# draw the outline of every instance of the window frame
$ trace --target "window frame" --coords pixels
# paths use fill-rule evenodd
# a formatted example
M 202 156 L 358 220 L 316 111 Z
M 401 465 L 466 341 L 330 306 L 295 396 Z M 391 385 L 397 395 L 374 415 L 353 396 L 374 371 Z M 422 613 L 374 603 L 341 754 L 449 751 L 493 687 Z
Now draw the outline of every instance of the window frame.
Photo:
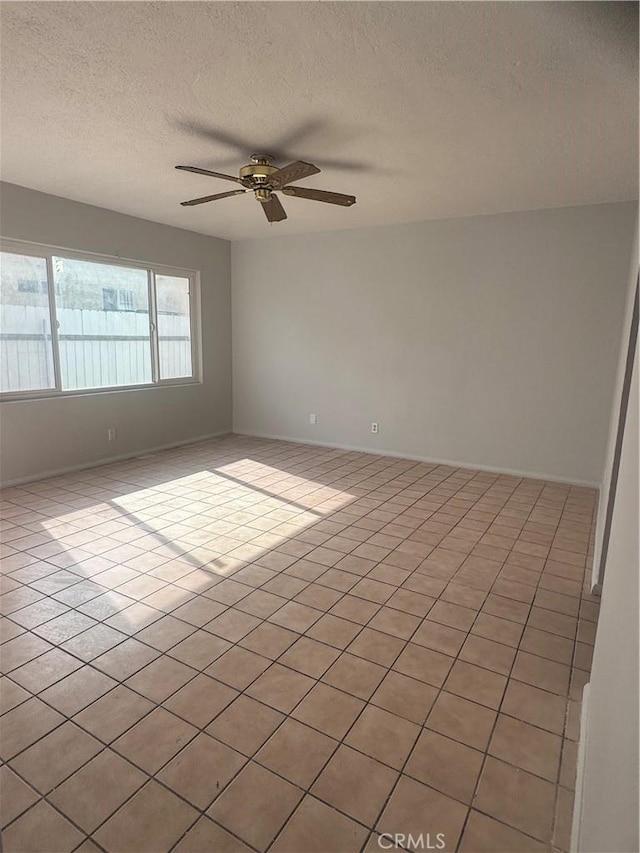
M 0 402 L 41 399 L 148 390 L 153 390 L 166 387 L 202 384 L 201 297 L 200 272 L 196 270 L 108 255 L 65 248 L 15 239 L 0 238 L 0 251 L 44 259 L 46 265 L 54 379 L 54 387 L 20 391 L 0 391 Z M 62 389 L 62 383 L 53 261 L 54 257 L 143 270 L 147 273 L 149 304 L 149 330 L 152 379 L 149 383 L 97 387 L 81 389 Z M 160 379 L 160 367 L 157 314 L 156 279 L 157 274 L 189 279 L 190 344 L 192 372 L 191 376 L 166 379 Z

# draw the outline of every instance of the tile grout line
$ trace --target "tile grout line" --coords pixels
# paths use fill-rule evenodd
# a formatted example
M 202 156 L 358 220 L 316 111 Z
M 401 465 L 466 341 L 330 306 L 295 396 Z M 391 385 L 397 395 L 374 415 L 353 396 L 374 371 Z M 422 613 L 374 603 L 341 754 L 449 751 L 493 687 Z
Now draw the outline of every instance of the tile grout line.
M 471 798 L 468 811 L 463 824 L 460 835 L 457 849 L 463 840 L 469 818 L 479 791 L 480 783 L 483 776 L 492 741 L 500 714 L 500 708 L 502 707 L 511 676 L 514 669 L 517 658 L 517 652 L 520 647 L 522 636 L 515 654 L 505 683 L 500 702 L 496 711 L 496 716 L 488 739 L 483 758 Z M 529 617 L 533 609 L 535 598 L 534 596 L 529 606 L 528 616 L 524 623 L 525 629 L 528 622 Z M 532 516 L 531 515 L 535 508 L 535 504 L 529 514 L 528 519 Z M 539 587 L 539 579 L 537 584 L 536 591 Z M 553 822 L 552 824 L 551 835 L 553 834 Z M 488 816 L 496 820 L 498 819 L 490 815 Z M 563 505 L 563 507 L 566 503 L 566 497 Z M 549 837 L 549 845 L 552 839 Z M 543 575 L 541 571 L 540 577 Z M 519 831 L 523 831 L 521 828 Z
M 399 657 L 402 652 L 406 647 L 408 643 L 420 626 L 424 620 L 424 617 L 421 617 L 421 621 L 416 627 L 410 637 L 406 638 L 404 637 L 398 639 L 402 639 L 404 644 L 401 650 L 397 655 L 395 661 Z M 364 628 L 368 626 L 370 621 L 374 618 L 375 614 L 374 614 L 369 618 L 369 622 L 364 623 L 356 623 L 360 625 L 360 628 L 358 632 L 352 639 L 350 643 L 354 642 L 355 640 L 360 634 L 364 629 Z M 403 588 L 403 584 L 408 580 L 415 574 L 416 574 L 416 569 L 413 569 L 410 574 L 405 577 L 399 585 L 395 584 L 392 584 L 396 590 Z M 382 559 L 378 561 L 368 570 L 367 574 L 358 576 L 362 579 L 366 577 L 379 566 L 382 561 L 383 563 L 385 558 L 382 558 Z M 461 485 L 463 486 L 459 486 L 457 490 L 445 500 L 443 504 L 441 504 L 441 508 L 446 505 L 446 503 L 454 497 L 457 492 L 463 489 L 466 484 Z M 330 609 L 332 609 L 337 604 L 346 596 L 350 594 L 350 590 L 346 590 L 345 592 L 344 590 L 342 597 L 335 602 L 331 607 Z M 269 665 L 267 669 L 271 667 L 273 663 L 278 661 L 280 657 L 286 653 L 285 649 L 280 655 L 279 657 L 273 660 L 272 661 Z M 195 633 L 199 630 L 204 629 L 204 626 L 196 626 L 189 636 L 190 636 Z M 157 617 L 160 619 L 164 618 L 163 617 L 163 616 L 168 615 L 174 611 L 164 611 L 160 617 Z M 410 504 L 405 506 L 402 512 L 394 514 L 397 518 L 399 514 L 401 515 L 407 508 L 407 506 L 411 506 L 414 504 Z M 412 528 L 406 528 L 410 531 L 403 541 L 405 541 L 411 534 L 412 530 L 416 531 L 414 530 L 418 528 L 416 528 L 410 529 Z M 483 493 L 484 494 L 491 489 L 492 484 L 489 484 L 485 489 Z M 377 535 L 377 531 L 371 531 L 371 535 L 368 538 L 370 539 Z M 391 667 L 393 666 L 393 662 L 392 664 L 388 665 L 385 667 L 382 668 L 386 668 L 387 672 L 391 671 Z M 447 582 L 449 583 L 453 582 L 455 574 L 459 569 L 451 576 L 451 577 L 449 581 Z M 427 517 L 430 517 L 440 511 L 441 510 L 436 510 L 432 512 L 431 512 L 429 516 Z M 346 646 L 340 650 L 341 654 L 345 652 L 347 650 L 348 646 Z M 467 552 L 465 555 L 463 562 L 467 559 L 468 556 L 470 556 L 471 552 Z M 244 566 L 239 568 L 234 571 L 234 575 L 235 574 L 243 569 L 245 567 Z M 195 672 L 193 677 L 191 680 L 196 677 L 199 673 L 204 671 L 202 670 Z M 504 560 L 501 565 L 502 567 L 500 571 L 502 571 L 507 563 Z M 103 620 L 99 620 L 101 621 L 97 624 L 104 624 L 104 620 L 111 617 L 103 617 Z M 186 685 L 182 685 L 174 692 L 178 692 L 183 686 L 187 686 L 187 684 L 191 682 L 190 681 L 185 684 Z M 284 602 L 282 606 L 288 602 L 286 601 L 290 601 L 294 599 L 290 598 L 288 599 L 284 599 Z M 85 665 L 91 665 L 91 662 L 87 661 L 86 661 L 81 662 Z M 148 573 L 149 571 L 153 571 L 153 569 L 150 569 L 142 572 L 143 575 Z M 434 486 L 432 486 L 430 491 L 439 487 L 437 486 L 441 484 L 437 484 Z M 242 637 L 240 640 L 236 641 L 231 648 L 241 642 Z M 129 635 L 131 636 L 126 638 L 121 642 L 126 642 L 126 639 L 128 639 L 133 637 L 136 635 Z M 416 503 L 423 499 L 424 498 L 418 498 L 412 503 Z M 316 581 L 312 581 L 308 583 L 307 584 L 303 589 L 305 589 L 312 583 Z M 286 572 L 286 569 L 283 569 L 277 574 L 280 575 L 284 572 Z M 264 622 L 268 622 L 268 616 L 267 618 L 262 620 L 262 624 L 264 624 Z M 378 502 L 378 506 L 382 505 L 386 502 L 384 501 L 380 502 L 382 503 Z M 252 591 L 259 589 L 261 587 L 254 587 L 253 586 Z M 378 602 L 375 603 L 380 604 L 385 607 L 386 602 L 382 603 Z M 322 611 L 321 612 L 325 615 L 329 612 L 326 610 Z M 357 543 L 355 547 L 350 550 L 354 551 L 358 547 Z M 134 673 L 127 675 L 127 678 L 131 678 Z M 227 606 L 227 611 L 230 607 L 233 608 L 233 604 Z M 137 602 L 143 602 L 143 599 L 137 599 Z M 480 498 L 476 498 L 474 505 L 475 505 Z M 471 635 L 470 634 L 470 628 L 467 632 L 467 636 Z M 173 646 L 164 652 L 165 655 Z M 439 596 L 433 601 L 439 600 L 441 596 Z M 327 567 L 326 571 L 329 571 L 331 567 Z M 179 644 L 182 640 L 179 640 L 175 645 Z M 544 488 L 544 484 L 542 484 L 542 486 L 541 490 L 545 489 Z M 196 596 L 200 596 L 200 593 L 195 593 Z M 489 593 L 487 592 L 485 596 L 485 600 Z M 343 741 L 345 736 L 347 736 L 348 732 L 343 736 Z M 367 701 L 367 703 L 364 707 L 366 708 L 369 703 Z M 327 520 L 331 518 L 332 517 L 328 515 Z M 309 630 L 311 626 L 310 626 L 304 630 Z M 299 700 L 299 702 L 303 701 L 304 697 L 303 698 Z M 432 546 L 434 547 L 430 550 L 434 550 L 432 549 L 439 546 Z M 256 678 L 256 679 L 260 677 L 260 675 L 259 674 Z M 316 683 L 317 682 L 321 679 L 316 679 Z M 460 518 L 454 527 L 454 528 L 460 520 Z M 301 557 L 300 559 L 305 559 L 305 557 Z M 406 611 L 401 611 L 401 610 L 398 612 L 408 612 Z M 355 719 L 352 725 L 356 723 Z M 370 510 L 374 512 L 375 512 L 375 509 Z M 276 623 L 267 623 L 270 624 L 278 624 Z M 533 605 L 531 603 L 530 610 Z M 140 631 L 144 630 L 144 626 Z M 367 658 L 363 658 L 364 660 L 368 660 Z M 119 683 L 121 684 L 124 682 L 120 681 Z M 523 528 L 520 528 L 521 533 Z M 248 564 L 253 566 L 253 563 Z M 263 582 L 267 584 L 268 581 Z M 251 594 L 252 593 L 247 593 L 247 595 Z M 452 472 L 453 475 L 456 472 Z M 403 489 L 399 490 L 403 492 Z M 360 516 L 362 517 L 366 517 L 366 515 L 364 516 Z M 195 572 L 198 569 L 194 569 Z M 542 576 L 542 573 L 540 573 L 540 576 Z M 229 576 L 233 578 L 233 575 Z M 319 581 L 319 578 L 315 579 Z M 382 633 L 386 633 L 383 630 Z M 455 661 L 455 658 L 451 659 Z M 218 712 L 222 714 L 222 711 Z M 320 615 L 319 619 L 322 618 Z M 346 618 L 344 617 L 338 617 L 341 618 Z M 350 620 L 346 617 L 349 622 Z M 566 497 L 565 499 L 565 504 L 566 502 Z M 390 499 L 387 499 L 387 503 L 388 501 Z M 317 523 L 322 523 L 321 521 Z M 391 636 L 395 636 L 393 635 L 388 635 Z M 469 480 L 467 480 L 468 484 Z M 446 534 L 444 535 L 448 535 L 450 534 Z M 363 541 L 367 541 L 369 540 L 365 540 Z M 445 588 L 446 590 L 446 586 L 445 584 Z M 236 604 L 239 602 L 235 602 Z M 304 606 L 308 606 L 310 605 L 306 605 Z M 457 605 L 455 606 L 459 606 L 461 605 Z M 176 609 L 178 608 L 174 608 L 174 610 Z M 300 636 L 304 636 L 306 635 L 302 635 Z M 251 685 L 247 685 L 247 687 L 249 686 Z M 174 759 L 170 759 L 170 761 L 172 760 Z M 329 760 L 331 759 L 327 759 L 327 761 Z M 321 772 L 323 771 L 319 771 L 319 773 Z M 271 615 L 275 615 L 275 612 L 274 614 Z M 340 510 L 337 511 L 340 512 Z M 377 582 L 380 583 L 380 581 Z M 193 625 L 190 626 L 193 627 Z M 377 663 L 377 661 L 374 662 Z M 158 707 L 157 704 L 156 707 Z M 592 515 L 593 517 L 593 512 Z M 387 525 L 382 525 L 385 526 Z M 477 541 L 476 544 L 477 546 Z M 347 552 L 350 553 L 352 552 Z M 480 612 L 479 610 L 478 613 Z M 149 623 L 152 624 L 154 623 Z M 58 682 L 53 682 L 56 683 Z M 336 688 L 339 689 L 341 688 Z M 97 701 L 99 700 L 94 700 Z M 86 706 L 89 707 L 91 706 Z M 356 720 L 358 719 L 357 717 Z M 362 753 L 365 754 L 367 753 Z M 295 814 L 295 809 L 294 812 Z

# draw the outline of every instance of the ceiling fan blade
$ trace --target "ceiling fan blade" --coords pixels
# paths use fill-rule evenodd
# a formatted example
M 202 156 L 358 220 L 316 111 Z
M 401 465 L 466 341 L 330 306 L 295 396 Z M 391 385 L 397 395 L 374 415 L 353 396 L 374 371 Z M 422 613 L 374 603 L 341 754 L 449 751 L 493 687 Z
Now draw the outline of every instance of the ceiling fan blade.
M 281 187 L 291 182 L 299 180 L 318 173 L 321 171 L 318 167 L 303 161 L 295 161 L 273 173 L 269 177 L 269 182 L 276 187 Z
M 287 215 L 279 199 L 273 194 L 268 202 L 261 203 L 266 216 L 269 222 L 274 222 L 281 221 L 287 218 Z
M 286 186 L 281 191 L 286 195 L 345 206 L 352 206 L 356 201 L 356 196 L 319 190 L 312 188 L 296 187 Z
M 240 183 L 240 178 L 216 172 L 204 169 L 198 167 L 177 165 L 176 169 L 195 173 Z
M 248 191 L 243 189 L 241 190 L 236 190 L 203 197 L 198 198 L 186 201 L 181 203 L 182 206 L 192 206 L 240 194 L 243 194 Z

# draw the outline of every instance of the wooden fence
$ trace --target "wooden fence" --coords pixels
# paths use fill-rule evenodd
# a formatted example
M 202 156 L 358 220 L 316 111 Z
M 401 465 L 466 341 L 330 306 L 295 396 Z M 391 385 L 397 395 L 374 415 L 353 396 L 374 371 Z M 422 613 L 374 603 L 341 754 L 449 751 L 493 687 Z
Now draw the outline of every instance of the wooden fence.
M 60 363 L 63 388 L 67 390 L 143 384 L 152 382 L 151 351 L 148 313 L 69 309 L 58 309 Z M 55 387 L 48 309 L 43 307 L 8 305 L 0 308 L 0 391 L 32 390 Z M 189 317 L 160 313 L 158 321 L 160 376 L 165 379 L 192 375 Z

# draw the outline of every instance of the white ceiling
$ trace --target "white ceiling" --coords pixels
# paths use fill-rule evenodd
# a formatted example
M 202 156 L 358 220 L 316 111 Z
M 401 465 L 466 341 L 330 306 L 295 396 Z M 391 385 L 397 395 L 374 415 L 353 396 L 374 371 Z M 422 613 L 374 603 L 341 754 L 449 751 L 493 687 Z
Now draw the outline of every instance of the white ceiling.
M 467 215 L 637 199 L 637 4 L 612 2 L 102 2 L 2 2 L 2 176 L 5 181 L 230 240 Z M 181 200 L 233 189 L 228 182 L 173 170 L 180 163 L 235 173 L 253 151 L 273 152 L 280 164 L 298 158 L 317 164 L 323 171 L 300 184 L 357 195 L 358 204 L 347 209 L 294 198 L 283 198 L 290 219 L 270 226 L 250 194 L 184 209 Z

